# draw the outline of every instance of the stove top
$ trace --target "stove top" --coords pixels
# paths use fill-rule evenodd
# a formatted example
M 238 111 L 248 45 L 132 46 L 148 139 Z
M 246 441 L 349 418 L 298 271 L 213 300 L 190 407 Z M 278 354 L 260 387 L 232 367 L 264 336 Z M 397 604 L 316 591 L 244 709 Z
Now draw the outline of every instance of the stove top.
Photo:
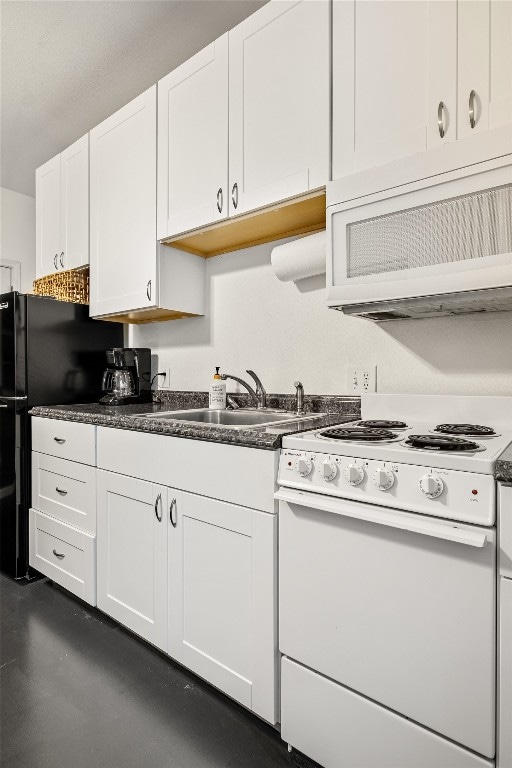
M 296 434 L 284 438 L 282 447 L 334 455 L 456 470 L 493 474 L 495 461 L 512 441 L 512 398 L 500 397 L 486 397 L 367 395 L 362 398 L 362 419 L 325 429 Z M 448 420 L 447 416 L 457 417 Z

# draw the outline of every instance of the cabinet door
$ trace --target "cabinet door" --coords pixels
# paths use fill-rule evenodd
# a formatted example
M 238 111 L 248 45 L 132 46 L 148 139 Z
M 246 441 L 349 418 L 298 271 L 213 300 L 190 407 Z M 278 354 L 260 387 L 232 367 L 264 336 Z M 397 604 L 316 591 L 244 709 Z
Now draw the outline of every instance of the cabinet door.
M 512 123 L 512 0 L 491 0 L 490 5 L 490 93 L 489 116 L 489 128 L 493 128 Z
M 276 585 L 276 516 L 187 493 L 177 497 L 175 491 L 169 489 L 169 502 L 176 498 L 168 525 L 169 539 L 169 624 L 168 628 L 169 654 L 208 681 L 270 722 L 276 722 L 276 650 L 277 646 Z
M 458 137 L 462 138 L 489 129 L 489 68 L 490 50 L 489 46 L 490 6 L 489 0 L 463 0 L 458 3 Z
M 264 206 L 324 186 L 329 176 L 329 67 L 329 3 L 324 1 L 287 0 L 269 3 L 229 33 L 229 166 L 231 215 Z
M 430 147 L 456 138 L 456 4 L 451 0 L 425 0 L 397 2 L 393 0 L 335 0 L 333 10 L 333 179 L 424 151 Z M 445 126 L 444 137 L 439 136 L 438 109 L 441 101 L 445 106 L 441 116 Z
M 166 489 L 140 480 L 99 470 L 97 477 L 97 603 L 99 608 L 113 618 L 164 651 L 167 646 L 167 540 L 165 528 L 167 499 Z
M 90 136 L 91 163 L 90 168 L 90 268 L 91 316 L 100 315 L 151 307 L 158 304 L 156 277 L 157 250 L 156 242 L 156 84 L 91 131 Z
M 47 275 L 57 271 L 61 252 L 60 241 L 60 155 L 58 155 L 36 170 L 36 277 Z
M 61 228 L 59 265 L 65 269 L 71 269 L 89 264 L 89 136 L 87 134 L 61 153 Z
M 228 212 L 228 36 L 226 34 L 197 54 L 160 81 L 158 87 L 158 238 L 162 239 L 225 218 Z

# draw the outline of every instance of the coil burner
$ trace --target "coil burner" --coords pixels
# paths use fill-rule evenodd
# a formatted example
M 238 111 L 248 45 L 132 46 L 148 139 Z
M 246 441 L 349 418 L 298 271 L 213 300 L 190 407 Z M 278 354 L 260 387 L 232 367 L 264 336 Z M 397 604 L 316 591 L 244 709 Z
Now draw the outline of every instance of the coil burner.
M 398 436 L 389 430 L 381 429 L 374 429 L 359 427 L 335 427 L 323 431 L 318 434 L 322 437 L 338 441 L 351 442 L 389 442 L 398 439 Z
M 404 421 L 384 420 L 364 420 L 358 422 L 356 426 L 365 428 L 376 429 L 399 430 L 407 429 L 408 425 Z
M 432 451 L 467 452 L 473 452 L 486 450 L 476 442 L 449 435 L 422 435 L 410 434 L 404 442 L 405 445 L 411 448 Z
M 434 432 L 444 434 L 460 436 L 486 437 L 493 436 L 497 436 L 495 430 L 490 427 L 479 425 L 457 423 L 449 424 L 439 424 L 434 428 Z

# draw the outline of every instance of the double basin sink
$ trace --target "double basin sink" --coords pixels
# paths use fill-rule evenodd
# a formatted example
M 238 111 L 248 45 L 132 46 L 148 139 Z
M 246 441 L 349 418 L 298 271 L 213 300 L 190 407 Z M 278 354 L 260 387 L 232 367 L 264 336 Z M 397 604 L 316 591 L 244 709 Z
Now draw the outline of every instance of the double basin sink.
M 233 429 L 246 429 L 282 425 L 293 421 L 318 418 L 325 414 L 315 413 L 304 413 L 299 416 L 295 413 L 268 409 L 256 410 L 251 409 L 223 410 L 205 408 L 179 411 L 163 411 L 159 413 L 145 414 L 134 414 L 131 418 L 141 418 L 185 423 L 190 422 L 206 426 L 223 427 Z

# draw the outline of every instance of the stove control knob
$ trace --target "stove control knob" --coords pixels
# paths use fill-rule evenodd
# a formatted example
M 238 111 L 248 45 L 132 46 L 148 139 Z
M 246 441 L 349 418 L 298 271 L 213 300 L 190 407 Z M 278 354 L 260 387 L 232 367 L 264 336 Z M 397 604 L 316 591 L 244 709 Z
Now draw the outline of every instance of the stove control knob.
M 373 478 L 375 484 L 380 490 L 385 491 L 389 490 L 393 486 L 395 481 L 395 477 L 392 471 L 388 469 L 380 467 L 376 471 Z
M 333 462 L 329 460 L 325 460 L 320 464 L 321 475 L 325 481 L 330 481 L 334 479 L 337 475 L 338 469 L 337 465 Z
M 350 485 L 354 486 L 358 486 L 363 482 L 365 473 L 363 467 L 353 464 L 349 464 L 345 469 L 344 474 L 346 479 Z
M 312 471 L 313 465 L 311 461 L 308 458 L 302 457 L 298 458 L 296 467 L 298 472 L 300 476 L 305 477 L 309 475 Z
M 444 483 L 442 479 L 436 475 L 432 474 L 426 474 L 421 477 L 419 484 L 420 491 L 429 499 L 434 499 L 440 496 L 444 489 Z

